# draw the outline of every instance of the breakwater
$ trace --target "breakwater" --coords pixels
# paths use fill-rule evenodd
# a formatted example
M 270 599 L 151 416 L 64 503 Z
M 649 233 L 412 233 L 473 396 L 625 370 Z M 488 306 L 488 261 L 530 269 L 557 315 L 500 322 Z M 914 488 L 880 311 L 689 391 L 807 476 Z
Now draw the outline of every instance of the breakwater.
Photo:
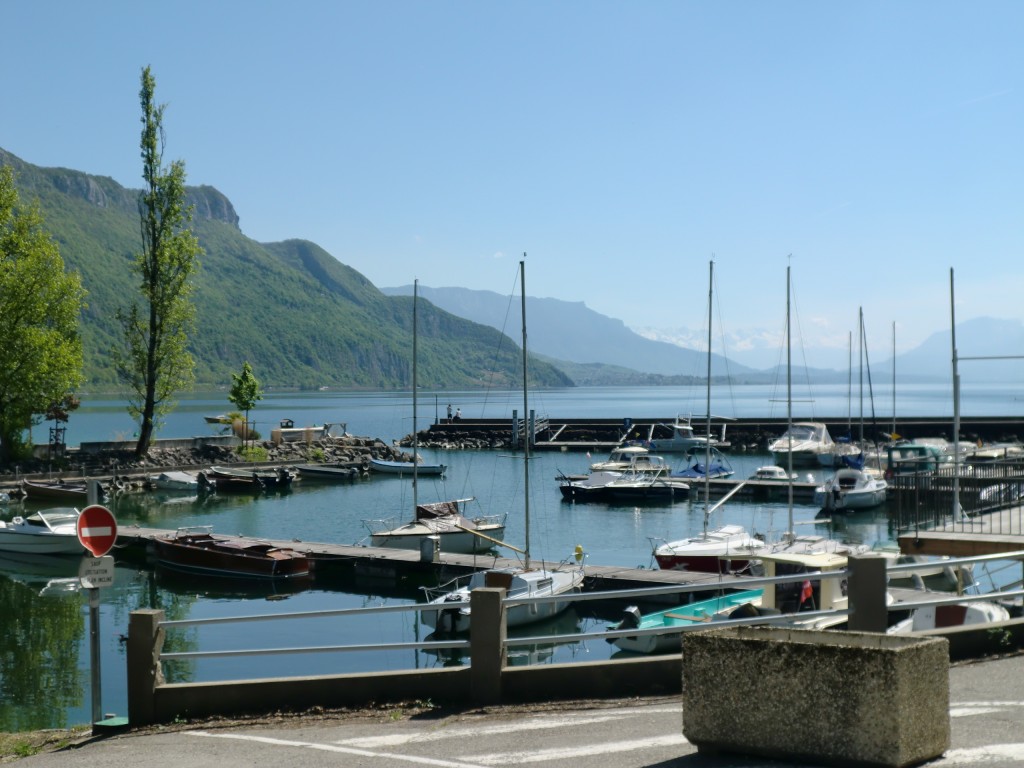
M 602 450 L 618 444 L 625 439 L 646 438 L 650 435 L 655 441 L 670 437 L 675 419 L 650 417 L 598 418 L 559 418 L 553 416 L 535 418 L 533 447 L 539 450 Z M 941 437 L 953 441 L 953 421 L 949 416 L 903 418 L 865 422 L 862 430 L 859 420 L 851 423 L 847 416 L 793 419 L 796 421 L 817 421 L 825 424 L 833 438 L 849 435 L 854 439 L 883 442 L 895 435 L 905 438 Z M 513 419 L 464 419 L 457 421 L 440 419 L 418 434 L 419 446 L 437 448 L 505 448 L 514 444 Z M 742 418 L 733 420 L 714 419 L 711 423 L 711 436 L 729 450 L 748 451 L 764 450 L 769 441 L 784 434 L 787 426 L 787 418 Z M 1024 436 L 1024 417 L 996 416 L 992 417 L 961 417 L 960 440 L 972 443 L 1015 442 Z M 708 422 L 695 419 L 692 424 L 696 435 L 705 435 Z M 412 444 L 411 434 L 401 441 L 404 447 Z

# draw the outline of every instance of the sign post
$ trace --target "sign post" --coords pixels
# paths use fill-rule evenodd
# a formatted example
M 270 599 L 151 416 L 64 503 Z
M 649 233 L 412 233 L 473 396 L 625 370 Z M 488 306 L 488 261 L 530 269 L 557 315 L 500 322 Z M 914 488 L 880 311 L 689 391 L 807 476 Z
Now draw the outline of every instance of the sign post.
M 117 539 L 117 523 L 113 515 L 106 507 L 93 503 L 80 512 L 77 524 L 78 540 L 93 556 L 83 558 L 79 571 L 81 585 L 88 590 L 90 623 L 91 685 L 92 721 L 94 725 L 101 719 L 101 692 L 99 622 L 99 587 L 112 586 L 114 577 L 113 557 L 107 555 Z

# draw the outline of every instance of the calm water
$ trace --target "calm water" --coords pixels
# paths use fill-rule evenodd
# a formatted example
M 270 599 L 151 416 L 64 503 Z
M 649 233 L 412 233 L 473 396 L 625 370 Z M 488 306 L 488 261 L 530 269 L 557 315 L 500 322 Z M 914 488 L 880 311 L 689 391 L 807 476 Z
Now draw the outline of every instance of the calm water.
M 89 722 L 91 713 L 87 606 L 84 595 L 73 590 L 77 563 L 20 562 L 0 555 L 0 730 L 14 731 Z M 159 494 L 125 494 L 110 504 L 122 527 L 135 523 L 157 527 L 208 525 L 220 533 L 352 544 L 367 536 L 364 519 L 410 516 L 412 507 L 410 482 L 398 478 L 378 477 L 338 487 L 299 482 L 290 494 L 260 498 L 213 498 L 201 503 Z M 101 591 L 102 694 L 103 712 L 126 714 L 124 637 L 132 609 L 163 608 L 171 619 L 275 613 L 416 602 L 420 593 L 415 584 L 371 583 L 331 585 L 293 594 L 253 593 L 235 585 L 168 579 L 148 569 L 118 564 L 115 586 Z M 688 501 L 642 508 L 567 504 L 561 500 L 555 475 L 583 471 L 590 461 L 584 453 L 537 453 L 530 465 L 531 554 L 551 561 L 570 557 L 576 544 L 583 545 L 589 563 L 651 567 L 651 540 L 683 537 L 701 530 L 703 505 Z M 413 614 L 387 614 L 374 619 L 310 621 L 296 640 L 294 623 L 273 622 L 173 632 L 168 643 L 173 649 L 239 647 L 241 638 L 261 647 L 412 641 L 426 637 Z M 298 425 L 346 422 L 350 433 L 392 440 L 412 431 L 409 394 L 270 393 L 252 415 L 266 433 L 284 417 Z M 423 453 L 450 466 L 446 479 L 421 478 L 419 501 L 473 496 L 484 514 L 508 514 L 506 540 L 517 545 L 525 541 L 522 458 L 495 452 L 454 452 L 439 454 Z M 550 416 L 670 417 L 678 413 L 703 413 L 704 393 L 692 388 L 609 388 L 543 392 L 531 397 L 530 407 Z M 260 660 L 261 674 L 304 674 L 441 665 L 449 662 L 423 652 L 318 654 Z M 120 401 L 88 399 L 68 424 L 68 443 L 130 437 L 134 429 Z M 503 417 L 522 407 L 522 393 L 483 394 L 475 392 L 419 397 L 419 427 L 424 428 L 450 402 L 468 417 Z M 893 538 L 884 510 L 844 516 L 832 524 L 815 520 L 815 508 L 797 505 L 793 516 L 803 531 L 831 532 L 847 540 L 872 544 Z M 201 417 L 230 410 L 223 392 L 185 398 L 160 433 L 167 438 L 212 433 Z M 784 504 L 734 502 L 717 512 L 712 525 L 733 521 L 764 534 L 785 529 L 789 512 Z M 728 402 L 712 404 L 713 413 L 726 416 L 783 415 L 769 387 L 736 388 Z M 249 676 L 253 660 L 169 664 L 165 671 L 171 680 L 231 679 Z M 607 658 L 614 648 L 601 640 L 588 643 L 514 652 L 516 660 L 536 662 Z M 964 415 L 1016 415 L 1020 407 L 1009 387 L 993 387 L 965 402 Z M 900 395 L 899 412 L 905 415 L 943 415 L 952 411 L 946 391 L 925 388 Z M 813 413 L 830 415 L 847 413 L 847 387 L 816 393 Z M 555 628 L 529 628 L 529 635 L 603 627 L 603 619 L 568 614 Z M 748 475 L 768 457 L 737 453 L 731 458 L 740 478 Z M 0 514 L 6 520 L 33 507 L 14 503 Z M 806 403 L 797 418 L 813 415 Z M 876 405 L 876 415 L 884 421 L 884 409 Z

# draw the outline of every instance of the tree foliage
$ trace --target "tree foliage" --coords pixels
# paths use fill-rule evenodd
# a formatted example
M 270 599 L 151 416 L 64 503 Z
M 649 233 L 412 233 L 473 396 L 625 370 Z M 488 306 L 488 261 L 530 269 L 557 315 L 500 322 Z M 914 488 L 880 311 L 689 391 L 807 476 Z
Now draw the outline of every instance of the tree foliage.
M 244 412 L 245 416 L 243 435 L 249 437 L 249 412 L 262 397 L 259 382 L 254 375 L 250 364 L 246 360 L 240 374 L 232 374 L 232 384 L 228 398 L 231 403 Z
M 142 71 L 140 95 L 143 128 L 140 143 L 145 185 L 138 202 L 142 245 L 132 268 L 139 278 L 141 298 L 117 314 L 124 333 L 124 346 L 113 351 L 119 379 L 129 387 L 129 411 L 139 422 L 139 436 L 135 451 L 137 456 L 145 456 L 161 417 L 174 408 L 173 394 L 192 386 L 194 362 L 188 347 L 189 335 L 193 329 L 195 312 L 191 298 L 193 277 L 197 270 L 202 249 L 190 228 L 192 209 L 186 205 L 184 161 L 173 161 L 168 167 L 163 167 L 163 105 L 154 104 L 155 81 L 149 68 Z
M 78 329 L 85 294 L 78 273 L 67 273 L 57 245 L 43 228 L 43 220 L 36 203 L 24 209 L 20 203 L 12 169 L 4 165 L 0 169 L 0 327 L 3 331 L 3 341 L 0 345 L 0 463 L 8 463 L 23 444 L 22 433 L 55 403 L 66 401 L 82 380 L 83 354 Z

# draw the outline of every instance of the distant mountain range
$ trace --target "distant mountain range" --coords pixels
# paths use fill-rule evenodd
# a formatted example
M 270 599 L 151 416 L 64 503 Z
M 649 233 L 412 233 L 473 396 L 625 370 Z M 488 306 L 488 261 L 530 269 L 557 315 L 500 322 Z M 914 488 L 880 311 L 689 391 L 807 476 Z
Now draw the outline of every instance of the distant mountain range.
M 707 369 L 706 340 L 699 332 L 680 329 L 671 334 L 646 329 L 642 336 L 619 321 L 591 311 L 584 303 L 526 297 L 530 331 L 528 341 L 531 351 L 550 359 L 577 380 L 585 378 L 587 369 L 605 369 L 603 377 L 625 377 L 639 371 L 666 377 L 685 377 L 703 380 Z M 519 304 L 493 292 L 452 287 L 436 288 L 419 285 L 419 294 L 448 312 L 514 334 L 521 324 Z M 755 337 L 734 335 L 725 341 L 729 349 L 741 350 L 731 357 L 712 354 L 712 376 L 730 375 L 735 381 L 751 383 L 774 382 L 780 377 L 784 356 L 775 339 L 775 350 L 770 349 L 771 338 L 761 333 Z M 959 357 L 1010 357 L 1024 353 L 1024 324 L 1016 320 L 977 318 L 958 324 L 957 337 Z M 950 382 L 952 352 L 949 330 L 935 332 L 919 346 L 896 357 L 897 380 Z M 1009 382 L 1024 377 L 1023 360 L 963 361 L 960 375 Z M 798 365 L 794 351 L 794 377 L 823 383 L 848 381 L 849 370 Z M 868 350 L 867 359 L 871 375 L 878 381 L 892 379 L 892 350 Z M 381 288 L 387 295 L 411 295 L 411 285 Z M 858 371 L 858 352 L 854 349 L 854 369 Z M 758 366 L 770 359 L 772 364 Z
M 197 328 L 190 347 L 197 361 L 197 386 L 224 386 L 247 360 L 265 387 L 364 389 L 408 388 L 411 384 L 411 286 L 377 289 L 362 275 L 313 243 L 301 239 L 261 244 L 243 235 L 232 203 L 212 186 L 187 188 L 195 212 L 194 230 L 204 251 L 196 288 Z M 36 167 L 0 149 L 0 163 L 13 166 L 22 202 L 37 201 L 68 268 L 80 271 L 88 295 L 82 325 L 88 391 L 114 391 L 117 386 L 108 351 L 120 338 L 114 311 L 137 293 L 130 265 L 139 246 L 137 190 L 126 189 L 109 178 L 67 169 Z M 618 320 L 591 311 L 583 303 L 527 297 L 531 386 L 679 384 L 705 380 L 708 362 L 703 337 L 685 330 L 673 333 L 691 347 L 635 333 Z M 486 291 L 420 286 L 418 383 L 425 389 L 521 387 L 519 338 L 522 325 L 519 300 Z M 1024 325 L 1017 321 L 982 318 L 961 323 L 957 331 L 960 356 L 1011 356 L 1024 349 Z M 711 373 L 716 380 L 729 375 L 737 384 L 779 381 L 778 364 L 763 366 L 770 339 L 734 338 L 727 343 L 738 350 L 760 349 L 762 356 L 712 354 Z M 896 360 L 898 379 L 950 380 L 949 330 L 937 333 Z M 1001 381 L 1020 380 L 1024 362 L 999 360 L 970 363 L 970 375 Z M 794 356 L 794 375 L 813 382 L 847 381 L 847 370 L 800 368 Z M 891 354 L 873 349 L 870 360 L 874 377 L 891 377 Z

